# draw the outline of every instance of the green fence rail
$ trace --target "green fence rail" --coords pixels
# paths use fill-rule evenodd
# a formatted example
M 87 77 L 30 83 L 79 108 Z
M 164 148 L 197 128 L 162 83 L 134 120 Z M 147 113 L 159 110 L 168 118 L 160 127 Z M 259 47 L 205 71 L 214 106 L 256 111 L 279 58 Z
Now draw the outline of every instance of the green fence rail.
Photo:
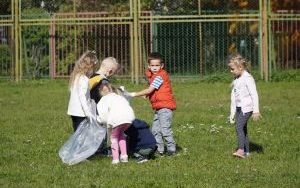
M 230 53 L 239 52 L 250 60 L 252 69 L 257 70 L 262 79 L 269 80 L 274 72 L 284 70 L 298 70 L 300 66 L 299 50 L 300 46 L 300 0 L 284 2 L 277 0 L 188 0 L 118 0 L 114 1 L 102 0 L 88 0 L 84 1 L 68 0 L 2 0 L 0 6 L 0 78 L 19 81 L 23 79 L 50 78 L 68 77 L 75 61 L 83 51 L 88 49 L 96 51 L 100 59 L 109 56 L 115 56 L 122 66 L 118 76 L 127 77 L 137 83 L 142 79 L 146 65 L 146 57 L 152 51 L 159 51 L 164 55 L 166 62 L 166 69 L 174 77 L 202 77 L 214 74 L 221 74 L 227 71 L 226 58 Z

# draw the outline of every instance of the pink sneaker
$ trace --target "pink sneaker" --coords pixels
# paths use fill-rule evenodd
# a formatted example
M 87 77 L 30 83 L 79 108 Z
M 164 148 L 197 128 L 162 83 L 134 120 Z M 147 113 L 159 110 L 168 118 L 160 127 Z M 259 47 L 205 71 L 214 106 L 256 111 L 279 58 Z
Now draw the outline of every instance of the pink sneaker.
M 234 153 L 232 154 L 235 156 L 241 158 L 245 158 L 245 154 L 243 149 L 239 149 Z

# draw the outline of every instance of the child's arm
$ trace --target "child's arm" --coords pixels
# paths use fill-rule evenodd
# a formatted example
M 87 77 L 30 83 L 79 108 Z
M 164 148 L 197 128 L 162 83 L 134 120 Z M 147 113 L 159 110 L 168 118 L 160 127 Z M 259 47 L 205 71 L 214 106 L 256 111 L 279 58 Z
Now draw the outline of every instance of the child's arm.
M 97 121 L 100 123 L 105 123 L 107 122 L 107 118 L 109 109 L 108 110 L 108 105 L 104 97 L 102 97 L 102 99 L 98 102 L 97 107 L 98 114 L 97 117 Z
M 234 93 L 234 89 L 232 87 L 231 96 L 231 102 L 230 111 L 230 115 L 229 120 L 231 124 L 235 123 L 235 118 L 236 108 L 235 97 Z
M 253 77 L 248 78 L 250 79 L 246 79 L 246 83 L 248 90 L 253 102 L 254 107 L 253 108 L 253 112 L 252 116 L 255 121 L 259 119 L 261 115 L 260 116 L 259 107 L 259 100 L 257 91 L 255 82 L 253 78 Z
M 154 87 L 150 85 L 148 88 L 138 92 L 133 92 L 129 94 L 133 97 L 143 96 L 146 96 L 152 93 L 155 89 Z
M 132 98 L 133 97 L 140 96 L 146 96 L 152 93 L 155 89 L 159 89 L 159 87 L 163 84 L 163 80 L 161 76 L 156 76 L 148 88 L 138 92 L 135 92 L 131 93 Z
M 88 85 L 85 80 L 83 76 L 80 76 L 78 81 L 78 85 L 77 89 L 78 89 L 77 91 L 79 96 L 79 100 L 80 102 L 86 117 L 91 117 L 92 115 L 90 107 L 90 104 L 87 98 L 86 97 L 86 91 L 87 91 L 89 86 Z

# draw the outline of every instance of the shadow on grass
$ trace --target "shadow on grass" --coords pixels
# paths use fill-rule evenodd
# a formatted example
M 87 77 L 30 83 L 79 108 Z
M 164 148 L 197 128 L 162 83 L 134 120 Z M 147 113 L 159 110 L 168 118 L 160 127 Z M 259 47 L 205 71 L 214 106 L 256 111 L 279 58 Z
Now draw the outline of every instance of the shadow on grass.
M 182 151 L 182 147 L 178 145 L 176 145 L 176 152 L 178 153 Z
M 251 152 L 264 153 L 264 149 L 263 149 L 262 145 L 252 142 L 249 143 L 250 149 Z

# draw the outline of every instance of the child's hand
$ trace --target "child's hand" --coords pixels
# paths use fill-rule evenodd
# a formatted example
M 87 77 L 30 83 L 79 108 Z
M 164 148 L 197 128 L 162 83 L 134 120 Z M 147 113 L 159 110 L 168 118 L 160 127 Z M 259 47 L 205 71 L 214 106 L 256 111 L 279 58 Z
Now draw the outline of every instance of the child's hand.
M 230 114 L 229 119 L 230 124 L 234 124 L 235 122 L 235 114 Z
M 260 119 L 261 117 L 260 113 L 253 113 L 252 116 L 253 120 L 256 121 Z
M 134 92 L 130 92 L 129 95 L 131 97 L 135 97 L 136 95 L 136 93 Z
M 123 93 L 125 91 L 125 87 L 124 86 L 120 86 L 119 88 Z

